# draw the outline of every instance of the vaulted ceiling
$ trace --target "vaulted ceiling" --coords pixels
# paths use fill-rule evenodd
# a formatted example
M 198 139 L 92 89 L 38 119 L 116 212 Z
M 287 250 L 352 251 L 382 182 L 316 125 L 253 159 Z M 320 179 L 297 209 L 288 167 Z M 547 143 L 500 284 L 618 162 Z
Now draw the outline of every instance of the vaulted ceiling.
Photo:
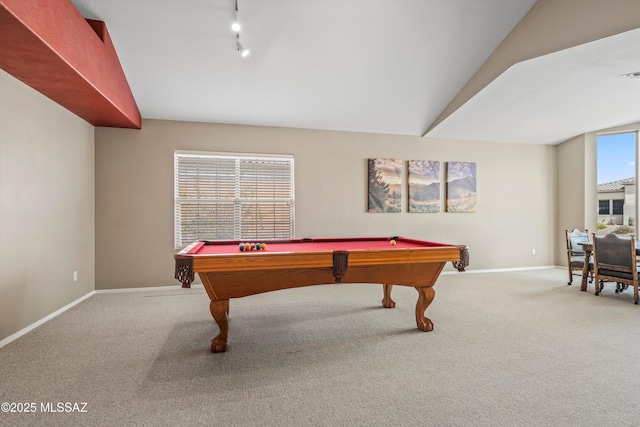
M 243 59 L 237 50 L 235 33 L 229 28 L 235 16 L 235 0 L 71 0 L 85 18 L 105 22 L 142 118 L 382 133 L 476 140 L 554 144 L 582 133 L 640 121 L 640 80 L 621 76 L 640 71 L 640 3 L 623 0 L 514 0 L 238 0 L 241 43 L 252 51 Z M 596 15 L 597 21 L 585 22 Z

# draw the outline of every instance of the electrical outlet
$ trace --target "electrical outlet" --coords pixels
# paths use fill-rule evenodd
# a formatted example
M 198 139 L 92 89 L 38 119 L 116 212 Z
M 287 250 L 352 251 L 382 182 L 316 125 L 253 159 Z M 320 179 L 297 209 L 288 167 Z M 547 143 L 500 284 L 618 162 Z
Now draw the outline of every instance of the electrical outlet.
M 73 277 L 74 282 L 78 280 L 78 273 L 79 272 L 75 271 L 74 270 Z
M 532 248 L 532 255 L 536 255 L 536 249 L 534 248 Z

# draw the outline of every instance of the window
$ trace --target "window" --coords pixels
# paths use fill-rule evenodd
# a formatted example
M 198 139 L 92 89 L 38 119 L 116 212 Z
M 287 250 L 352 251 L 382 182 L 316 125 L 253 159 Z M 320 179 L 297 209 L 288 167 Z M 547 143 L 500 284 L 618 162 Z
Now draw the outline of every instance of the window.
M 613 200 L 613 215 L 623 215 L 624 213 L 624 200 Z
M 610 209 L 610 201 L 608 200 L 599 200 L 599 215 L 609 215 Z
M 174 153 L 175 194 L 175 246 L 179 249 L 194 241 L 220 239 L 251 240 L 284 239 L 293 237 L 294 221 L 294 199 L 293 172 L 294 162 L 292 156 L 263 155 L 235 155 L 212 153 L 199 153 L 178 152 Z
M 635 234 L 634 225 L 637 211 L 636 202 L 636 160 L 639 154 L 637 147 L 638 143 L 638 131 L 618 133 L 609 133 L 597 135 L 596 145 L 597 199 L 608 199 L 603 201 L 599 200 L 598 211 L 598 224 L 599 235 L 614 231 L 619 234 Z

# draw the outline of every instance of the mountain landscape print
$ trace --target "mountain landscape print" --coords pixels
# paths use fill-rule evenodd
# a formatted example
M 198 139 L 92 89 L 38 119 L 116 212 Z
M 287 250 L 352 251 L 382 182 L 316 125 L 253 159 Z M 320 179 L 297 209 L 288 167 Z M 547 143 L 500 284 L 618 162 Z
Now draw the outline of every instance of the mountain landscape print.
M 368 212 L 382 213 L 383 212 L 401 212 L 402 172 L 402 164 L 400 160 L 384 159 L 368 159 Z
M 408 163 L 408 180 L 409 202 L 409 212 L 440 212 L 440 161 L 409 160 Z
M 472 162 L 447 162 L 447 212 L 460 212 L 467 213 L 476 211 L 476 163 Z

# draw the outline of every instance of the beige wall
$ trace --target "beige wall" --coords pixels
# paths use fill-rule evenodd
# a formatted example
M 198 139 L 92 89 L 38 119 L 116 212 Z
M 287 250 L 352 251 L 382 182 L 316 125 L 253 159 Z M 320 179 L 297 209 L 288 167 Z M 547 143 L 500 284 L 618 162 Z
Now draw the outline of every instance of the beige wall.
M 94 290 L 95 282 L 94 269 L 94 127 L 7 74 L 0 70 L 0 341 Z M 73 271 L 78 271 L 78 282 L 73 281 Z
M 398 235 L 470 246 L 471 269 L 488 269 L 554 265 L 555 259 L 555 146 L 550 146 L 425 139 L 417 137 L 151 120 L 145 120 L 141 131 L 106 128 L 96 128 L 96 289 L 176 285 L 173 275 L 173 154 L 175 150 L 274 153 L 293 154 L 295 158 L 296 209 L 296 237 Z M 398 214 L 371 214 L 366 212 L 367 174 L 367 158 L 409 159 L 477 162 L 478 198 L 477 212 L 472 214 L 420 214 L 403 212 Z
M 585 135 L 580 135 L 557 146 L 557 218 L 556 265 L 567 265 L 566 252 L 566 244 L 563 230 L 576 228 L 582 230 L 587 229 L 594 230 L 590 225 L 585 216 L 585 208 L 588 204 L 585 181 L 587 177 L 586 159 L 587 159 Z

